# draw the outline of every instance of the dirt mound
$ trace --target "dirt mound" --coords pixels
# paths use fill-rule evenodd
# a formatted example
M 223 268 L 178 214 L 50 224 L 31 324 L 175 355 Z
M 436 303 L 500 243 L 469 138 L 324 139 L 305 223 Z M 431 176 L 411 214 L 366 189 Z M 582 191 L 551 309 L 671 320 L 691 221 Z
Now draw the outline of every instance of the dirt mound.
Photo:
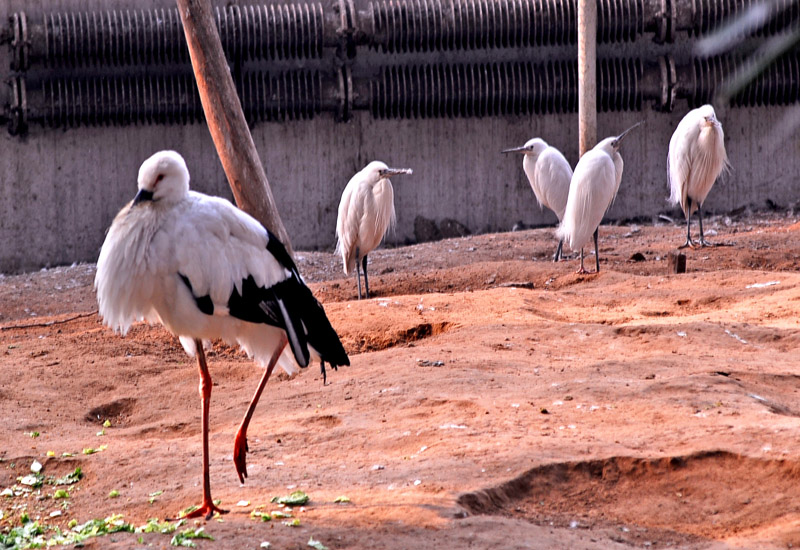
M 459 496 L 458 503 L 471 513 L 508 515 L 543 525 L 590 528 L 600 525 L 619 527 L 622 533 L 631 526 L 656 530 L 661 533 L 674 532 L 679 538 L 686 535 L 704 538 L 718 538 L 769 527 L 789 514 L 800 515 L 800 504 L 793 495 L 800 466 L 798 461 L 753 458 L 722 451 L 705 451 L 689 455 L 657 458 L 618 457 L 580 462 L 558 463 L 537 467 L 497 487 Z

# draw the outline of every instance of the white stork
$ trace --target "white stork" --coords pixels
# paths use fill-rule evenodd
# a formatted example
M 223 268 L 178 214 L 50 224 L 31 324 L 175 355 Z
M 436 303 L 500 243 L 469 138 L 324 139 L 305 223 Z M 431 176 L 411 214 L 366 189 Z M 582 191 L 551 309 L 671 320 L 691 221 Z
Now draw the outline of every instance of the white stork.
M 212 502 L 209 479 L 208 420 L 212 383 L 205 359 L 202 341 L 217 338 L 237 344 L 266 369 L 235 437 L 233 459 L 241 483 L 246 476 L 247 425 L 276 362 L 290 374 L 318 359 L 324 376 L 326 362 L 335 369 L 340 365 L 350 365 L 347 355 L 322 306 L 304 283 L 293 260 L 276 237 L 254 219 L 225 200 L 189 190 L 189 173 L 183 158 L 175 151 L 160 151 L 143 162 L 138 175 L 138 195 L 117 214 L 109 230 L 99 256 L 95 283 L 100 313 L 105 323 L 124 335 L 135 320 L 158 321 L 178 337 L 187 353 L 197 357 L 201 382 L 203 453 L 203 503 L 190 517 L 210 516 L 215 512 L 225 513 Z

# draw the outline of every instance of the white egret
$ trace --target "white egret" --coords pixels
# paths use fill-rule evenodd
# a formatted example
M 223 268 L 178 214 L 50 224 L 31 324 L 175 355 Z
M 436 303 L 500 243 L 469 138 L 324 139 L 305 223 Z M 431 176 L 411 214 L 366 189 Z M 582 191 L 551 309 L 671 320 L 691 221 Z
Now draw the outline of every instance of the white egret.
M 566 207 L 570 183 L 573 172 L 567 160 L 559 150 L 549 145 L 540 138 L 533 138 L 520 147 L 503 150 L 502 153 L 520 153 L 524 155 L 523 168 L 531 187 L 540 207 L 547 207 L 555 213 L 559 221 L 562 221 Z M 564 239 L 560 239 L 553 261 L 558 261 L 561 256 Z
M 577 163 L 571 182 L 564 217 L 556 233 L 559 238 L 567 240 L 572 250 L 580 250 L 580 268 L 576 273 L 587 273 L 584 267 L 584 255 L 583 248 L 590 238 L 594 239 L 596 265 L 596 272 L 599 272 L 598 229 L 604 215 L 610 206 L 618 191 L 623 171 L 623 160 L 618 151 L 627 134 L 643 122 L 639 122 L 618 136 L 605 138 L 592 149 L 584 154 Z
M 667 162 L 667 173 L 670 190 L 670 203 L 680 205 L 687 219 L 687 241 L 678 248 L 693 247 L 690 228 L 692 214 L 696 209 L 699 218 L 700 246 L 713 246 L 704 239 L 702 219 L 702 205 L 711 188 L 722 171 L 729 167 L 727 155 L 725 150 L 723 129 L 711 105 L 704 105 L 689 112 L 679 123 L 670 140 Z
M 384 162 L 373 161 L 353 176 L 344 189 L 339 206 L 336 231 L 337 237 L 336 253 L 342 256 L 344 274 L 349 275 L 355 267 L 359 300 L 362 296 L 359 266 L 363 266 L 365 295 L 369 299 L 369 291 L 367 273 L 367 255 L 379 245 L 389 227 L 395 223 L 395 214 L 392 184 L 388 178 L 397 175 L 413 173 L 411 169 L 403 169 L 389 168 Z
M 95 283 L 100 313 L 105 323 L 124 335 L 135 320 L 158 321 L 179 338 L 188 355 L 197 357 L 201 382 L 203 457 L 203 503 L 189 515 L 210 517 L 214 512 L 224 512 L 213 503 L 210 491 L 208 437 L 209 406 L 212 384 L 203 349 L 203 341 L 218 338 L 238 344 L 266 369 L 235 437 L 233 458 L 239 478 L 243 483 L 246 473 L 247 427 L 261 393 L 276 363 L 290 373 L 308 364 L 311 359 L 319 360 L 323 371 L 325 361 L 335 368 L 350 362 L 323 309 L 303 281 L 293 261 L 281 242 L 258 222 L 223 199 L 189 191 L 189 173 L 182 157 L 174 151 L 162 151 L 145 160 L 139 171 L 137 196 L 116 215 L 100 252 Z

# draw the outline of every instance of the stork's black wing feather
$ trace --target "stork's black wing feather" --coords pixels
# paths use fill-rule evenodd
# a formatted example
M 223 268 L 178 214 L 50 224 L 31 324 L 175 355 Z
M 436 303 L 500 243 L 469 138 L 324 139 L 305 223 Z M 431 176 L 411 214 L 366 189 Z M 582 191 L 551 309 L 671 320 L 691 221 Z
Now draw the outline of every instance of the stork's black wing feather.
M 335 368 L 341 365 L 349 365 L 349 359 L 336 332 L 331 325 L 322 306 L 301 279 L 295 263 L 284 246 L 276 236 L 267 229 L 268 239 L 267 249 L 279 263 L 292 272 L 293 276 L 280 284 L 287 283 L 286 290 L 282 293 L 285 304 L 290 312 L 301 312 L 300 317 L 305 327 L 308 343 L 319 353 L 323 360 L 329 363 Z
M 300 276 L 295 263 L 283 244 L 278 238 L 267 229 L 268 240 L 267 247 L 268 252 L 284 267 L 290 270 L 299 280 Z
M 270 287 L 259 287 L 251 275 L 241 283 L 241 293 L 234 287 L 228 302 L 228 311 L 231 316 L 250 322 L 268 324 L 285 330 L 293 353 L 298 364 L 302 367 L 307 366 L 310 358 L 308 347 L 309 343 L 319 354 L 323 361 L 330 363 L 334 367 L 341 365 L 349 365 L 349 359 L 335 331 L 332 327 L 323 308 L 300 278 L 295 263 L 284 247 L 270 232 L 267 249 L 279 263 L 291 272 L 290 277 Z
M 307 367 L 310 357 L 309 344 L 318 352 L 323 362 L 327 362 L 334 368 L 341 365 L 349 365 L 349 359 L 338 336 L 329 321 L 322 306 L 301 279 L 295 263 L 282 244 L 275 236 L 268 232 L 269 238 L 267 249 L 280 264 L 292 273 L 288 278 L 269 287 L 259 286 L 251 275 L 242 281 L 241 292 L 234 287 L 228 301 L 227 307 L 230 315 L 248 322 L 268 324 L 285 330 L 295 359 L 301 367 Z M 200 297 L 195 295 L 190 282 L 186 276 L 178 274 L 191 292 L 200 311 L 208 315 L 214 314 L 213 303 L 208 295 Z
M 327 362 L 333 367 L 350 364 L 349 359 L 338 336 L 329 321 L 323 307 L 313 295 L 309 288 L 298 279 L 293 277 L 284 281 L 287 285 L 283 298 L 287 308 L 291 312 L 299 313 L 299 317 L 308 342 L 319 354 L 323 361 Z

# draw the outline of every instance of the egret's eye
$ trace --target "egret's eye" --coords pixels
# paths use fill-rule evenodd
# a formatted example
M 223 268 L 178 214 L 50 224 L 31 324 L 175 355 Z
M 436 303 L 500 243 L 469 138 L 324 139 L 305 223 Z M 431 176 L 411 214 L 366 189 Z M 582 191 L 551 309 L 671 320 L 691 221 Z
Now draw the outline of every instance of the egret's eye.
M 159 174 L 156 179 L 156 182 L 159 182 L 163 180 L 164 176 L 164 174 Z

